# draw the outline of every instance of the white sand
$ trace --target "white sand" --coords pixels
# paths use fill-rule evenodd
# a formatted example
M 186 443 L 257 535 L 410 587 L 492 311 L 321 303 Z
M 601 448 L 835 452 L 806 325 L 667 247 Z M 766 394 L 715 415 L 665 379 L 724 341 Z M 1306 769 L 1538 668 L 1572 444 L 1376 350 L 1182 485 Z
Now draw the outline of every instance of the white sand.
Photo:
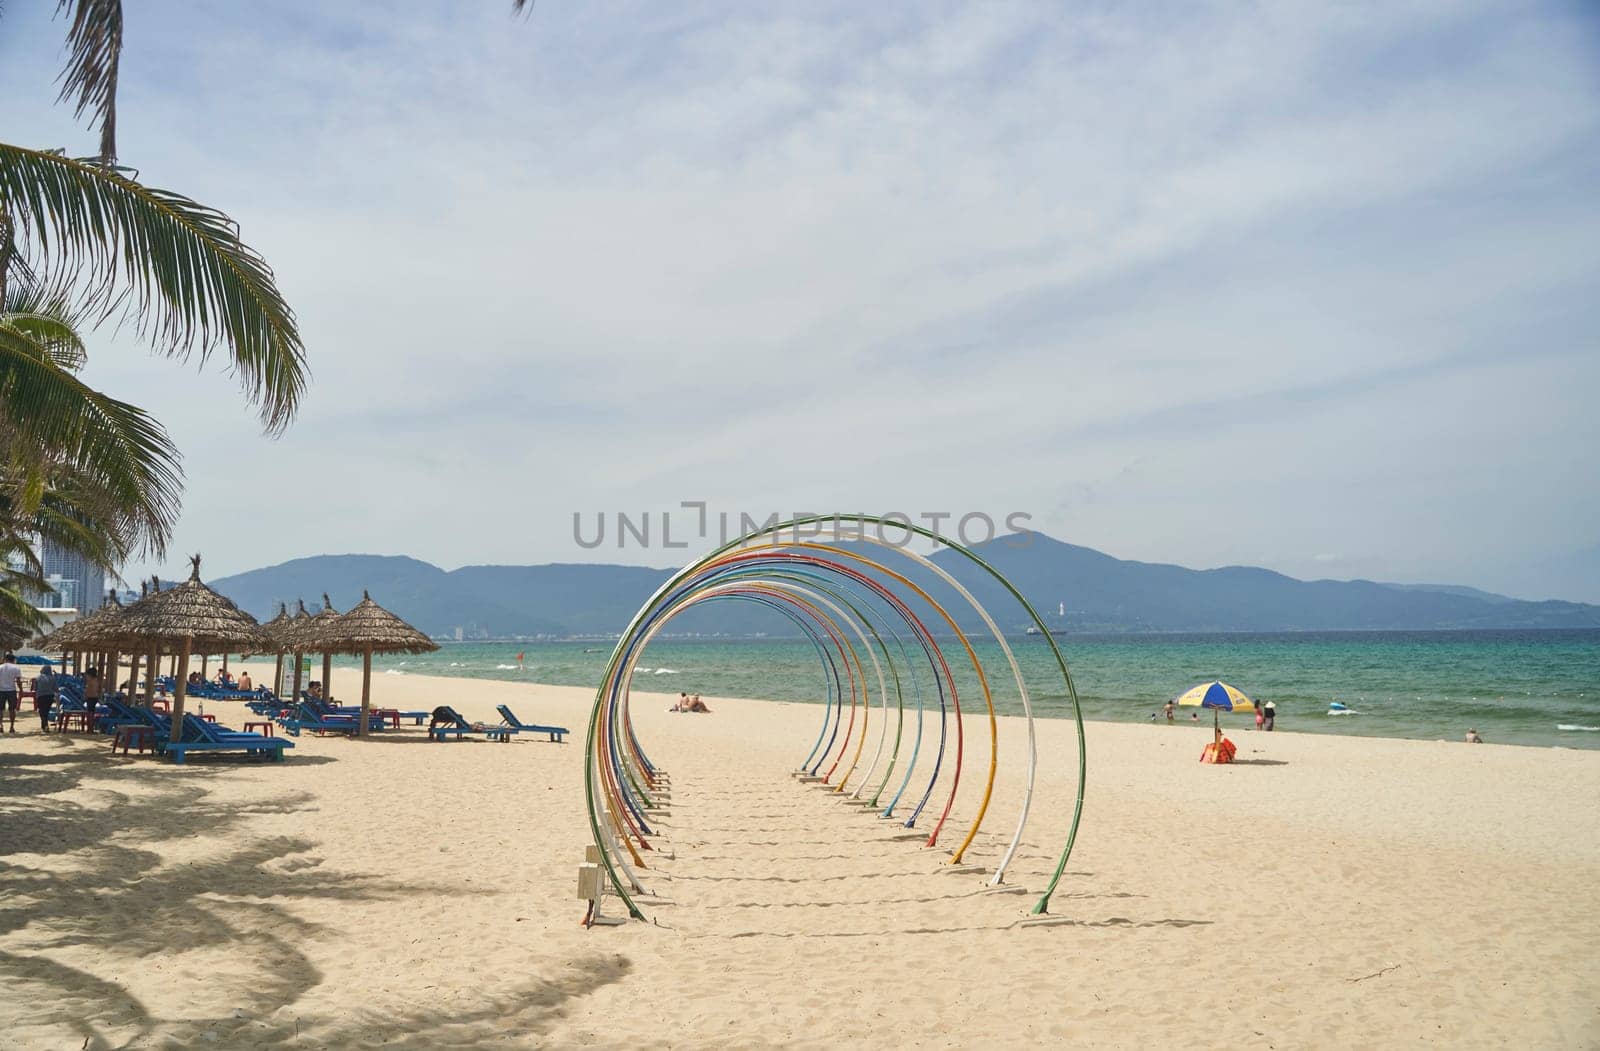
M 1087 816 L 1049 927 L 1016 928 L 1034 897 L 982 894 L 986 875 L 951 873 L 943 864 L 975 810 L 983 767 L 970 767 L 938 849 L 787 774 L 815 739 L 820 707 L 708 698 L 713 716 L 667 715 L 668 697 L 635 699 L 645 747 L 674 776 L 674 809 L 649 880 L 675 903 L 646 910 L 659 923 L 583 930 L 574 877 L 588 836 L 582 803 L 582 733 L 592 692 L 567 688 L 377 675 L 377 701 L 401 708 L 448 702 L 481 719 L 503 700 L 525 719 L 571 726 L 571 743 L 428 743 L 414 726 L 369 742 L 301 736 L 286 765 L 197 761 L 183 768 L 109 755 L 104 738 L 0 737 L 0 1045 L 11 1047 L 438 1047 L 839 1045 L 965 1046 L 1075 1042 L 1088 1046 L 1600 1046 L 1600 753 L 1230 731 L 1247 763 L 1218 769 L 1195 762 L 1210 728 L 1092 724 Z M 1075 773 L 1070 722 L 1040 723 L 1041 777 L 1035 812 L 1010 882 L 1039 889 L 1062 844 Z M 1020 724 L 1003 719 L 1001 783 L 970 860 L 993 865 L 1014 825 L 1021 770 Z M 986 724 L 969 722 L 970 763 L 987 756 Z M 237 728 L 242 706 L 207 703 Z M 942 783 L 920 828 L 930 828 L 947 792 Z M 355 696 L 355 677 L 336 672 L 336 694 Z

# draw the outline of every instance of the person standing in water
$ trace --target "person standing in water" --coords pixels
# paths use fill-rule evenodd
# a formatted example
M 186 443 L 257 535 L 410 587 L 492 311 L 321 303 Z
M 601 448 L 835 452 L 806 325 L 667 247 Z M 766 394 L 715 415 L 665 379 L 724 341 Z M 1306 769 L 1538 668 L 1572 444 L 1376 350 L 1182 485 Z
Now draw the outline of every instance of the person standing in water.
M 1274 729 L 1275 716 L 1275 703 L 1270 700 L 1268 700 L 1263 703 L 1264 730 L 1271 731 Z

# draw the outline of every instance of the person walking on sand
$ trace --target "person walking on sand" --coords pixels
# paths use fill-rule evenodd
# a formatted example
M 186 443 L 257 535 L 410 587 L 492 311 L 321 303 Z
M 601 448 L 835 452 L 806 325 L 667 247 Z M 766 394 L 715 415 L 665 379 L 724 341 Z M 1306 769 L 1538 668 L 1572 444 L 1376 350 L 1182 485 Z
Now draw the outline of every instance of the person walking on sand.
M 1266 700 L 1263 705 L 1264 726 L 1263 729 L 1270 732 L 1274 730 L 1275 716 L 1275 703 L 1270 700 Z
M 9 733 L 16 733 L 15 722 L 20 700 L 22 673 L 21 668 L 17 665 L 14 654 L 6 652 L 0 666 L 0 719 L 9 718 Z
M 51 712 L 57 698 L 58 688 L 53 666 L 49 663 L 45 663 L 34 680 L 35 707 L 41 721 L 41 732 L 48 732 Z

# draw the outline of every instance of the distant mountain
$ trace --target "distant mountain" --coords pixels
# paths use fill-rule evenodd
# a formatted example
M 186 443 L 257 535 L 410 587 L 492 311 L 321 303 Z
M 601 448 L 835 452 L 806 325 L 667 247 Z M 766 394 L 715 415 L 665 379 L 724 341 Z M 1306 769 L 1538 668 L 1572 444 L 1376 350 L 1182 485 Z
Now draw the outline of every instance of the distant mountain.
M 1233 567 L 1205 570 L 1124 560 L 1036 533 L 997 538 L 976 550 L 1025 594 L 1050 626 L 1090 631 L 1166 632 L 1183 631 L 1386 630 L 1600 627 L 1600 606 L 1561 601 L 1529 602 L 1453 585 L 1401 585 L 1367 581 L 1303 581 L 1261 568 Z M 328 555 L 297 560 L 213 581 L 212 585 L 258 617 L 271 617 L 278 602 L 304 597 L 314 611 L 327 591 L 337 609 L 347 609 L 368 589 L 379 602 L 431 634 L 448 637 L 460 626 L 467 636 L 603 634 L 617 632 L 672 571 L 620 565 L 467 566 L 450 572 L 406 556 Z M 730 634 L 793 633 L 781 617 L 748 602 L 709 603 L 674 622 L 673 631 Z M 1003 588 L 957 553 L 946 549 L 932 558 L 988 607 L 1004 629 L 1021 629 L 1028 620 Z M 913 577 L 966 628 L 982 626 L 949 586 L 921 570 Z
M 1257 567 L 1229 567 L 1207 570 L 1123 560 L 1035 533 L 1024 546 L 1013 538 L 999 538 L 977 548 L 980 555 L 1016 584 L 1050 623 L 1095 630 L 1174 631 L 1423 630 L 1487 628 L 1600 627 L 1600 606 L 1558 601 L 1526 602 L 1456 586 L 1399 586 L 1367 581 L 1300 580 Z M 935 558 L 987 605 L 992 597 L 1001 609 L 1001 589 L 983 580 L 957 553 L 946 551 Z M 1055 615 L 1062 603 L 1068 611 L 1064 618 Z
M 1470 597 L 1493 603 L 1514 602 L 1519 600 L 1510 597 L 1466 586 L 1451 585 L 1385 583 L 1384 586 L 1400 590 L 1431 592 Z

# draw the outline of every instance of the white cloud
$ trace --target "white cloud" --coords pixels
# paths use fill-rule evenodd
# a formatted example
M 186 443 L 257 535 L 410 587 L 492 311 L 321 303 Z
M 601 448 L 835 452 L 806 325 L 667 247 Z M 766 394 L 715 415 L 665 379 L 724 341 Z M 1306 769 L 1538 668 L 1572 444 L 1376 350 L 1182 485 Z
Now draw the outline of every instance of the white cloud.
M 1318 550 L 1371 561 L 1369 575 L 1485 581 L 1490 569 L 1593 544 L 1596 468 L 1564 452 L 1600 438 L 1581 391 L 1593 389 L 1598 211 L 1587 183 L 1598 153 L 1594 58 L 1559 7 L 1446 4 L 1066 11 L 1055 5 L 815 6 L 778 14 L 737 5 L 554 8 L 514 22 L 499 5 L 304 4 L 270 10 L 161 4 L 129 11 L 122 150 L 148 177 L 229 209 L 276 267 L 304 323 L 317 383 L 300 423 L 279 443 L 260 441 L 218 380 L 145 365 L 124 347 L 98 355 L 95 376 L 163 413 L 187 449 L 192 491 L 178 544 L 205 547 L 222 570 L 329 549 L 399 550 L 448 564 L 578 558 L 567 529 L 572 509 L 664 506 L 707 495 L 732 508 L 1021 508 L 1064 537 L 1137 558 L 1310 570 Z M 0 88 L 38 81 L 22 131 L 62 129 L 63 111 L 46 109 L 56 55 L 44 52 L 0 71 Z M 1469 510 L 1497 485 L 1531 506 L 1537 524 Z M 243 489 L 257 509 L 243 517 L 210 496 Z M 188 35 L 162 32 L 178 16 L 200 19 Z

